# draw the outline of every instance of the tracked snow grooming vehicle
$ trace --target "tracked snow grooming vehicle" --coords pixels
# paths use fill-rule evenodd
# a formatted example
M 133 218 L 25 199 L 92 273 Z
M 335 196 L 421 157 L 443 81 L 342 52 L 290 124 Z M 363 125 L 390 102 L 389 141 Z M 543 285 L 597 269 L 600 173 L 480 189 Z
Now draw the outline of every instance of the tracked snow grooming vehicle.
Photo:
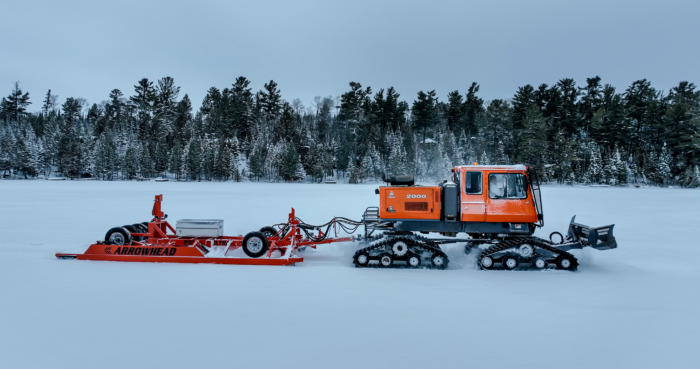
M 360 236 L 361 248 L 353 255 L 353 264 L 358 267 L 447 268 L 449 261 L 440 244 L 466 242 L 465 252 L 480 251 L 477 260 L 480 269 L 527 269 L 542 270 L 548 268 L 576 271 L 579 262 L 568 250 L 590 247 L 600 250 L 617 248 L 612 225 L 594 228 L 579 224 L 572 218 L 566 236 L 554 231 L 547 240 L 533 236 L 536 228 L 544 226 L 544 221 L 539 184 L 534 169 L 523 165 L 501 166 L 473 166 L 454 167 L 451 183 L 445 181 L 437 186 L 416 186 L 412 177 L 392 177 L 387 181 L 391 184 L 377 189 L 380 206 L 367 208 L 361 222 L 339 217 L 321 225 L 307 224 L 297 217 L 293 208 L 286 222 L 266 227 L 243 236 L 223 236 L 223 220 L 179 220 L 175 229 L 166 221 L 167 215 L 161 211 L 162 194 L 156 196 L 151 221 L 111 228 L 103 240 L 92 245 L 82 254 L 57 253 L 57 257 L 83 260 L 270 265 L 291 265 L 304 260 L 296 254 L 298 250 L 328 243 L 354 241 L 355 237 L 338 237 L 339 229 L 350 235 L 364 225 L 364 236 Z M 424 237 L 430 233 L 440 233 L 443 237 Z M 457 238 L 457 233 L 466 233 L 469 238 Z M 236 252 L 240 247 L 245 255 Z
M 558 232 L 551 233 L 548 240 L 533 236 L 535 229 L 545 225 L 539 185 L 534 168 L 522 165 L 500 166 L 470 165 L 452 168 L 452 183 L 445 181 L 438 186 L 415 186 L 413 178 L 406 176 L 391 177 L 387 181 L 391 184 L 375 190 L 380 197 L 380 207 L 368 207 L 363 217 L 365 227 L 364 246 L 355 253 L 353 261 L 357 267 L 418 267 L 422 265 L 442 269 L 448 267 L 448 258 L 438 245 L 466 241 L 465 252 L 479 251 L 478 264 L 481 269 L 529 269 L 540 270 L 553 267 L 572 271 L 577 269 L 577 259 L 567 251 L 588 246 L 600 250 L 617 248 L 613 232 L 614 225 L 591 227 L 576 223 L 572 217 L 566 237 Z M 427 238 L 419 234 L 440 233 L 444 238 Z M 459 239 L 455 237 L 462 231 L 470 238 Z

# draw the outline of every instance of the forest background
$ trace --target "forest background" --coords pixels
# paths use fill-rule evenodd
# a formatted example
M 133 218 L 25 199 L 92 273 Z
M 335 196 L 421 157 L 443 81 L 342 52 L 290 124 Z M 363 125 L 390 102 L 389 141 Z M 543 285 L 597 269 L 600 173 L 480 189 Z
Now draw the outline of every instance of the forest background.
M 0 171 L 6 179 L 63 177 L 71 179 L 136 180 L 169 176 L 177 180 L 254 181 L 322 181 L 330 178 L 346 180 L 351 183 L 377 182 L 391 175 L 413 175 L 423 183 L 449 178 L 452 166 L 467 164 L 526 164 L 535 166 L 544 182 L 622 185 L 630 184 L 695 187 L 700 186 L 700 92 L 693 83 L 683 81 L 666 93 L 654 88 L 647 79 L 637 80 L 622 92 L 595 76 L 580 86 L 572 79 L 562 79 L 552 85 L 520 86 L 511 98 L 486 101 L 479 97 L 479 85 L 473 82 L 465 93 L 455 90 L 442 102 L 434 91 L 419 91 L 409 103 L 392 87 L 375 91 L 354 81 L 340 97 L 316 97 L 308 108 L 299 100 L 285 101 L 276 82 L 269 81 L 260 92 L 251 91 L 249 80 L 241 76 L 226 88 L 211 87 L 196 111 L 186 93 L 183 97 L 173 78 L 166 77 L 153 81 L 143 77 L 127 97 L 120 89 L 113 89 L 106 100 L 89 105 L 85 99 L 69 97 L 62 101 L 50 90 L 36 103 L 17 81 L 0 105 Z

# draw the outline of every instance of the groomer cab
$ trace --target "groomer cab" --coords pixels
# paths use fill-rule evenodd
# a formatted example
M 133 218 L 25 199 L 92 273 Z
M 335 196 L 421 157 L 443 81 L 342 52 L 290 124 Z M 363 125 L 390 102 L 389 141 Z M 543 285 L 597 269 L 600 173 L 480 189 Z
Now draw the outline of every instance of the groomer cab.
M 465 222 L 492 222 L 537 224 L 543 221 L 540 190 L 536 174 L 533 168 L 522 165 L 466 165 L 453 168 L 453 181 L 459 188 L 460 221 Z

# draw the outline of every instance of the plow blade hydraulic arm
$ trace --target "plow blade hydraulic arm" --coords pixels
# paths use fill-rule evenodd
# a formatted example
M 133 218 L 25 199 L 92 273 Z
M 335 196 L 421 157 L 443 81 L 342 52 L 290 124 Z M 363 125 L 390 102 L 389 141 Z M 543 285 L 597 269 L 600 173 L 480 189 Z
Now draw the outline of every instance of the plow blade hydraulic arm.
M 579 242 L 584 246 L 589 246 L 599 250 L 607 250 L 617 248 L 617 244 L 613 234 L 614 225 L 609 225 L 598 227 L 591 227 L 581 224 L 575 222 L 575 215 L 570 222 L 568 232 L 568 236 L 572 238 L 574 242 Z

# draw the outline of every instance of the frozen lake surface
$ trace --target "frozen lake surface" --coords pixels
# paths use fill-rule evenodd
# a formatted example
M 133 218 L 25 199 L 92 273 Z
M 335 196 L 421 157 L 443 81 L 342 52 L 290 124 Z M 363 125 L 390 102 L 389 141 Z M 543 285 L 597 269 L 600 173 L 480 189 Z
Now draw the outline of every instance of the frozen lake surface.
M 338 215 L 359 220 L 365 208 L 379 203 L 373 185 L 315 185 L 311 184 L 48 181 L 0 181 L 0 368 L 366 368 L 507 367 L 554 368 L 700 368 L 700 244 L 697 238 L 700 190 L 643 188 L 542 187 L 546 226 L 535 234 L 543 238 L 553 231 L 565 231 L 572 214 L 580 223 L 597 226 L 614 223 L 619 249 L 573 251 L 580 261 L 579 271 L 478 271 L 473 254 L 465 256 L 461 245 L 443 247 L 450 258 L 449 270 L 393 270 L 353 268 L 351 258 L 357 246 L 352 243 L 326 245 L 302 254 L 306 261 L 293 267 L 99 262 L 55 259 L 55 251 L 80 252 L 114 226 L 149 220 L 154 194 L 164 194 L 163 208 L 172 221 L 184 218 L 224 218 L 226 235 L 237 235 L 285 220 L 292 205 L 306 223 L 321 224 Z

